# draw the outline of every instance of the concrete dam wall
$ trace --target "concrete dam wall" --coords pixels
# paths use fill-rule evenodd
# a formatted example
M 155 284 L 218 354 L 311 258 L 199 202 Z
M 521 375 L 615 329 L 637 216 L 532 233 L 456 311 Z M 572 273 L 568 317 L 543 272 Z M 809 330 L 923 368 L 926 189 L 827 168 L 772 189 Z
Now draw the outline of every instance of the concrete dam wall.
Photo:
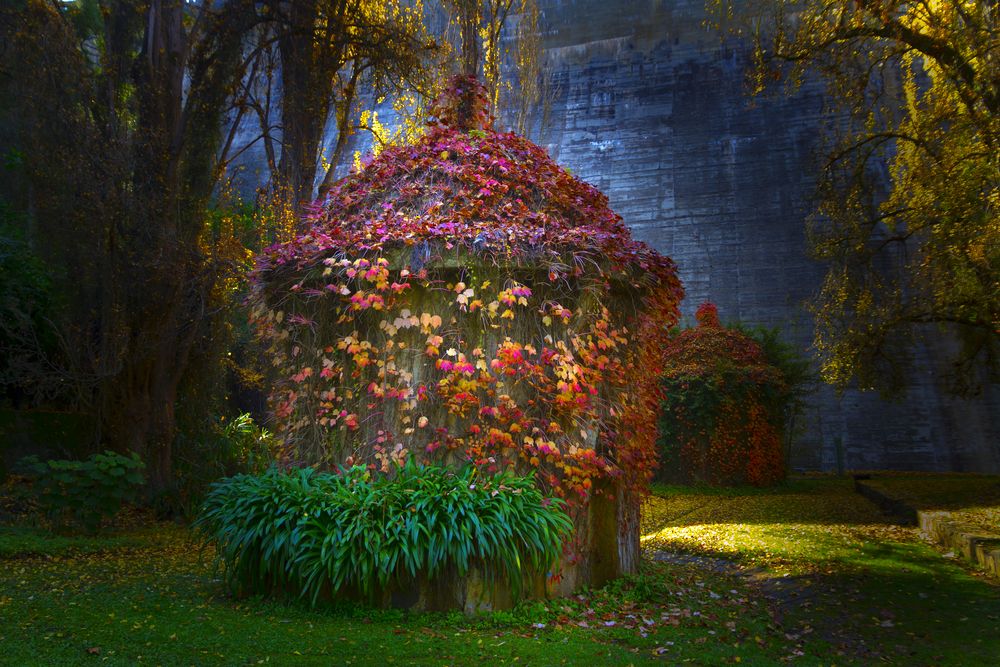
M 546 122 L 533 137 L 561 163 L 605 192 L 637 237 L 677 261 L 688 294 L 683 308 L 688 317 L 703 300 L 715 301 L 723 319 L 780 328 L 785 339 L 805 352 L 812 341 L 813 321 L 803 304 L 819 288 L 825 269 L 807 256 L 805 230 L 817 173 L 818 136 L 824 112 L 823 88 L 809 83 L 794 96 L 751 99 L 746 93 L 744 74 L 749 62 L 746 48 L 704 28 L 704 0 L 641 1 L 551 0 L 541 2 L 546 64 L 553 84 Z M 899 401 L 888 402 L 873 394 L 847 390 L 841 397 L 825 385 L 811 400 L 803 433 L 792 450 L 792 467 L 806 470 L 877 469 L 1000 471 L 1000 390 L 986 386 L 979 398 L 962 400 L 948 395 L 941 379 L 938 345 L 921 348 L 908 393 Z

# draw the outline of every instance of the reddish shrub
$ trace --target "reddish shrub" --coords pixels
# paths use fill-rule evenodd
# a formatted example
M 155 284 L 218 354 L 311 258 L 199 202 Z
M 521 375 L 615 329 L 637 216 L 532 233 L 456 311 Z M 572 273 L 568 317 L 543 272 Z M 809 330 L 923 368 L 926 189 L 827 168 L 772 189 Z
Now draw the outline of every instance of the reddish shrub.
M 663 387 L 665 393 L 660 420 L 659 446 L 662 460 L 660 478 L 667 481 L 696 482 L 725 485 L 747 483 L 760 486 L 773 484 L 783 479 L 785 473 L 781 434 L 783 423 L 782 401 L 786 393 L 781 372 L 769 363 L 759 345 L 744 333 L 721 325 L 715 305 L 707 303 L 699 307 L 696 315 L 699 325 L 673 336 L 666 347 Z

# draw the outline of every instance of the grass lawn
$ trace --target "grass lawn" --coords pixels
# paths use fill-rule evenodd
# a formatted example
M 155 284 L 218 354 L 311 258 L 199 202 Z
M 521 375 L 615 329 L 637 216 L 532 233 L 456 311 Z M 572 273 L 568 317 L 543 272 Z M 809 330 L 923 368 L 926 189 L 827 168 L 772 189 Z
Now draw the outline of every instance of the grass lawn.
M 932 664 L 997 665 L 1000 649 L 1000 589 L 918 541 L 913 530 L 892 526 L 844 480 L 813 479 L 792 482 L 774 491 L 663 489 L 647 504 L 643 542 L 649 558 L 643 574 L 570 599 L 526 604 L 515 610 L 470 619 L 454 614 L 419 614 L 349 607 L 313 610 L 301 605 L 228 597 L 211 568 L 210 555 L 199 553 L 186 529 L 166 523 L 99 538 L 51 538 L 32 528 L 0 528 L 0 665 L 155 664 L 171 665 L 486 664 L 552 665 L 707 664 Z

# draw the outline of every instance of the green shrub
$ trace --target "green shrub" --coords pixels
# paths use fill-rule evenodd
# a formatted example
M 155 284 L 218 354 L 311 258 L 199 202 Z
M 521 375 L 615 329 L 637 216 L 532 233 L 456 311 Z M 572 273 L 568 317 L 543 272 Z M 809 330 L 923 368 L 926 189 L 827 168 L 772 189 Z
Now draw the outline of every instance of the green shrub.
M 10 206 L 0 199 L 0 401 L 19 407 L 25 407 L 59 398 L 66 385 L 63 375 L 52 370 L 60 367 L 60 348 L 52 319 L 55 311 L 54 292 L 51 277 L 52 270 L 37 255 L 21 229 L 24 225 L 12 211 Z
M 819 378 L 813 369 L 811 360 L 806 351 L 791 344 L 782 339 L 780 328 L 748 327 L 735 322 L 731 328 L 741 331 L 752 338 L 762 349 L 769 364 L 778 369 L 784 382 L 780 391 L 766 397 L 774 412 L 783 419 L 784 431 L 783 435 L 786 460 L 790 458 L 792 445 L 804 430 L 805 424 L 801 418 L 808 406 L 809 399 L 818 390 Z
M 486 477 L 470 466 L 459 470 L 436 466 L 422 466 L 409 462 L 390 477 L 374 477 L 361 466 L 326 474 L 307 468 L 284 472 L 272 469 L 260 476 L 240 475 L 213 484 L 195 525 L 207 541 L 214 542 L 229 585 L 238 590 L 258 592 L 295 591 L 315 604 L 322 592 L 347 590 L 370 597 L 393 582 L 411 580 L 422 574 L 430 578 L 451 567 L 460 576 L 479 565 L 487 578 L 504 577 L 517 594 L 524 579 L 532 573 L 544 573 L 561 556 L 563 540 L 573 528 L 560 500 L 544 497 L 532 478 L 505 473 Z
M 33 482 L 32 491 L 39 505 L 56 528 L 77 527 L 96 533 L 104 519 L 113 517 L 126 501 L 134 500 L 144 481 L 144 464 L 135 453 L 128 457 L 109 451 L 102 454 L 95 454 L 85 460 L 50 460 L 43 462 L 33 455 L 21 460 L 20 467 Z
M 276 445 L 271 433 L 257 425 L 249 414 L 245 413 L 238 416 L 221 426 L 220 433 L 221 440 L 225 443 L 226 452 L 230 461 L 242 468 L 241 472 L 252 473 L 262 473 L 275 463 Z
M 166 514 L 180 514 L 191 519 L 203 500 L 210 484 L 222 478 L 240 474 L 261 474 L 274 464 L 277 453 L 277 443 L 270 432 L 256 424 L 249 414 L 243 414 L 224 422 L 215 417 L 210 422 L 199 424 L 200 428 L 184 431 L 179 434 L 175 446 L 174 469 L 178 483 L 169 496 L 160 502 L 166 506 L 160 508 Z

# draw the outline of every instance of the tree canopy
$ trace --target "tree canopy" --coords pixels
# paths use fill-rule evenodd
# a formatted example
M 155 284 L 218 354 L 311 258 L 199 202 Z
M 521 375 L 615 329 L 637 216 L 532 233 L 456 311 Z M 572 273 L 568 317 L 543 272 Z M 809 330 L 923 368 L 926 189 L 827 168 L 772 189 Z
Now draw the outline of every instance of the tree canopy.
M 817 73 L 827 83 L 833 105 L 817 208 L 809 229 L 812 253 L 827 265 L 827 275 L 812 307 L 816 317 L 816 347 L 821 355 L 824 378 L 842 388 L 854 380 L 861 387 L 895 391 L 903 388 L 914 348 L 928 332 L 940 339 L 940 329 L 960 343 L 947 352 L 954 369 L 952 389 L 973 392 L 979 383 L 997 377 L 1000 333 L 1000 100 L 1000 21 L 995 4 L 976 0 L 900 0 L 843 2 L 765 0 L 746 6 L 724 3 L 720 14 L 728 21 L 739 15 L 736 31 L 752 35 L 755 57 L 754 84 L 758 91 L 780 80 L 793 87 Z
M 279 124 L 262 116 L 263 140 L 281 139 L 270 145 L 273 174 L 289 209 L 312 196 L 324 129 L 333 110 L 353 114 L 352 85 L 418 77 L 433 46 L 426 37 L 418 4 L 328 0 L 285 2 L 104 2 L 93 0 L 67 3 L 21 0 L 0 8 L 0 86 L 3 92 L 1 132 L 17 162 L 15 175 L 0 192 L 27 245 L 47 263 L 60 296 L 61 307 L 49 313 L 58 331 L 55 344 L 38 355 L 62 393 L 61 405 L 96 414 L 100 429 L 95 438 L 123 451 L 137 451 L 146 461 L 154 489 L 170 486 L 177 395 L 201 343 L 225 335 L 226 322 L 218 315 L 234 305 L 233 290 L 246 266 L 248 248 L 209 213 L 225 170 L 242 120 L 261 106 L 257 95 L 278 70 L 283 84 Z M 26 339 L 8 347 L 25 360 L 34 342 Z M 4 381 L 23 390 L 24 379 L 4 375 Z M 51 400 L 51 390 L 37 394 Z

